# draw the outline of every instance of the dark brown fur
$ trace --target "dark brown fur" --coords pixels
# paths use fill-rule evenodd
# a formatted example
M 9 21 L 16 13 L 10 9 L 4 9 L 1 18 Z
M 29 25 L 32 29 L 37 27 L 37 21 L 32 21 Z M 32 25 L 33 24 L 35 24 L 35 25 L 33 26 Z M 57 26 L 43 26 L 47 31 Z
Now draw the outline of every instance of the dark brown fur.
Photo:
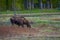
M 12 25 L 15 24 L 19 26 L 25 27 L 23 26 L 26 25 L 27 25 L 27 27 L 31 28 L 31 26 L 29 22 L 26 18 L 22 17 L 20 17 L 14 16 L 10 18 L 10 21 Z

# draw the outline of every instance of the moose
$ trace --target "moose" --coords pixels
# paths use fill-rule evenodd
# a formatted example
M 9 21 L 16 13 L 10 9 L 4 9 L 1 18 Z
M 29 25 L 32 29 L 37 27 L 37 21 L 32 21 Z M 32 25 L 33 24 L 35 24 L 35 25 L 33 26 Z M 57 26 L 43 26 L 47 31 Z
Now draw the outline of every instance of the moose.
M 16 24 L 16 25 L 24 27 L 25 24 L 28 28 L 31 28 L 30 22 L 24 17 L 22 16 L 14 16 L 10 18 L 10 21 L 12 25 Z

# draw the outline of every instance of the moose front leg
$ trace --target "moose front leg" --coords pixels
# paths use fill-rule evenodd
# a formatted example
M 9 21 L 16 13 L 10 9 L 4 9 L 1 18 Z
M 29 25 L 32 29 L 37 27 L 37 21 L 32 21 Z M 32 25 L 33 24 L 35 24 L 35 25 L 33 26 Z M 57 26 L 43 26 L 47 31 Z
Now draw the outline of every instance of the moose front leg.
M 26 25 L 28 26 L 26 27 L 31 28 L 31 25 L 29 24 Z
M 21 25 L 24 29 L 24 25 L 22 24 Z

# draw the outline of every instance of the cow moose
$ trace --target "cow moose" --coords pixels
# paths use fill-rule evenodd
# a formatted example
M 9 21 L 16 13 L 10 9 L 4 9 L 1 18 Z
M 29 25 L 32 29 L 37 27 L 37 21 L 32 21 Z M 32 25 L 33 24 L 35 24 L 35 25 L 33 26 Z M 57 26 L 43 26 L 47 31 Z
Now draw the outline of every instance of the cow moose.
M 16 25 L 24 27 L 24 25 L 25 25 L 30 28 L 31 28 L 31 26 L 28 20 L 25 18 L 21 16 L 20 17 L 18 16 L 14 16 L 10 18 L 10 21 L 12 25 L 16 24 Z

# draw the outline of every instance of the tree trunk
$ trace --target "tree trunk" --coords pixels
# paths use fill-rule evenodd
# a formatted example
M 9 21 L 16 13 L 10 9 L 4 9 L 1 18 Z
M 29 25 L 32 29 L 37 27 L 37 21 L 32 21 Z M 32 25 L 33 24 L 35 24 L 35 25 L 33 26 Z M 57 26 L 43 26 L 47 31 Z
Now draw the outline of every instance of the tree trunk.
M 27 5 L 29 5 L 29 1 L 28 0 L 24 0 L 24 8 L 27 9 L 30 7 Z
M 47 8 L 50 9 L 50 4 L 48 0 L 47 2 L 47 6 L 48 4 Z
M 42 9 L 43 9 L 43 5 L 42 0 L 38 0 L 39 4 L 39 8 Z
M 31 0 L 31 9 L 35 8 L 34 7 L 34 0 Z
M 48 9 L 52 8 L 52 4 L 50 0 L 47 0 L 47 7 Z
M 51 3 L 51 10 L 53 8 Z
M 17 0 L 12 0 L 12 10 L 15 11 L 16 9 L 16 3 L 15 5 L 16 1 Z

